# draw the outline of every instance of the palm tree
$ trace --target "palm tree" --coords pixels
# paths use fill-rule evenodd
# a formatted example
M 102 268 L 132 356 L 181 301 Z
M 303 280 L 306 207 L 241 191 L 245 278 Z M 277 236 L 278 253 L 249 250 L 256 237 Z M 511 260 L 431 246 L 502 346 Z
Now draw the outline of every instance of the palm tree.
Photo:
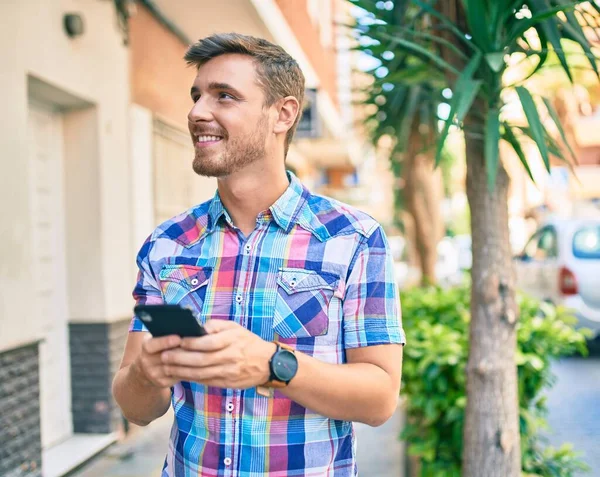
M 377 12 L 357 19 L 357 27 L 359 32 L 358 48 L 376 61 L 372 70 L 373 84 L 362 91 L 362 103 L 374 111 L 364 119 L 372 140 L 376 145 L 385 135 L 394 138 L 391 153 L 391 169 L 397 180 L 398 186 L 395 192 L 397 217 L 408 211 L 410 218 L 410 225 L 401 220 L 421 271 L 421 283 L 425 285 L 435 283 L 435 266 L 437 259 L 437 246 L 443 231 L 440 209 L 441 189 L 433 174 L 435 162 L 435 149 L 438 136 L 438 106 L 444 101 L 441 88 L 443 82 L 418 74 L 410 74 L 412 59 L 405 56 L 394 57 L 389 43 L 376 40 L 369 34 L 374 29 L 380 29 L 382 22 L 388 27 L 398 28 L 404 19 L 397 11 L 397 6 L 390 9 L 378 8 L 373 1 L 364 6 Z
M 518 309 L 515 296 L 515 279 L 509 242 L 508 209 L 507 205 L 509 178 L 499 154 L 499 143 L 504 140 L 514 151 L 531 177 L 530 166 L 522 148 L 523 141 L 534 141 L 547 170 L 552 154 L 568 162 L 571 158 L 550 134 L 542 117 L 548 117 L 556 126 L 564 143 L 566 136 L 550 100 L 537 97 L 527 88 L 527 80 L 548 65 L 553 55 L 557 58 L 560 70 L 572 82 L 573 78 L 569 59 L 562 46 L 568 42 L 576 46 L 589 68 L 598 76 L 597 60 L 588 31 L 595 26 L 600 7 L 596 2 L 557 0 L 396 0 L 392 2 L 377 2 L 370 0 L 350 0 L 375 15 L 378 10 L 392 8 L 397 16 L 393 26 L 376 19 L 367 34 L 391 52 L 398 65 L 409 65 L 406 71 L 389 68 L 389 82 L 395 86 L 409 86 L 414 82 L 413 75 L 445 80 L 445 86 L 451 88 L 450 112 L 441 131 L 437 146 L 438 159 L 451 127 L 463 129 L 467 162 L 467 194 L 471 212 L 472 247 L 473 256 L 469 361 L 467 368 L 467 404 L 463 440 L 463 475 L 467 477 L 515 477 L 521 474 L 521 458 L 515 356 Z M 521 106 L 528 125 L 510 122 L 503 112 L 511 97 Z M 508 84 L 504 74 L 517 63 L 527 66 L 527 72 L 515 82 Z

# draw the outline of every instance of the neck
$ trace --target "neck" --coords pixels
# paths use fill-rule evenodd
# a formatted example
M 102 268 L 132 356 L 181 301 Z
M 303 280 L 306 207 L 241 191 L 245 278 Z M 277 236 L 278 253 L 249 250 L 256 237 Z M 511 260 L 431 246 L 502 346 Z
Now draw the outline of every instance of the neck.
M 218 179 L 218 189 L 221 200 L 228 212 L 235 226 L 239 228 L 247 237 L 256 227 L 256 219 L 259 213 L 267 209 L 277 201 L 289 186 L 289 182 L 284 167 L 273 168 L 255 163 L 231 175 Z

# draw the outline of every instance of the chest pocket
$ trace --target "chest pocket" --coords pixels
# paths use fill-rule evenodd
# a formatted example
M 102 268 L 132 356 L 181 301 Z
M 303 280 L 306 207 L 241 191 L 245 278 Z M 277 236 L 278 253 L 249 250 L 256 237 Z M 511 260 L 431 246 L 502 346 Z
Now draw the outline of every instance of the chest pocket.
M 338 286 L 339 279 L 336 275 L 324 272 L 319 272 L 302 269 L 284 268 L 279 271 L 277 279 L 277 293 L 274 318 L 274 330 L 281 338 L 302 338 L 320 336 L 327 334 L 329 326 L 329 319 L 328 312 L 329 304 Z
M 206 292 L 208 282 L 212 273 L 212 268 L 201 267 L 189 265 L 164 265 L 159 274 L 159 278 L 161 289 L 166 304 L 178 304 L 191 308 L 197 312 L 201 312 Z

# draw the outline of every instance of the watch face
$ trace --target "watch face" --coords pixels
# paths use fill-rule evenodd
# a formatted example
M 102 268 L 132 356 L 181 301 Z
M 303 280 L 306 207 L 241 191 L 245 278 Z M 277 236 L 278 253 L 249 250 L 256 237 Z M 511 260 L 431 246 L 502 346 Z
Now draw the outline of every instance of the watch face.
M 297 358 L 291 351 L 281 349 L 274 357 L 272 365 L 273 373 L 279 381 L 288 382 L 295 376 L 298 366 Z

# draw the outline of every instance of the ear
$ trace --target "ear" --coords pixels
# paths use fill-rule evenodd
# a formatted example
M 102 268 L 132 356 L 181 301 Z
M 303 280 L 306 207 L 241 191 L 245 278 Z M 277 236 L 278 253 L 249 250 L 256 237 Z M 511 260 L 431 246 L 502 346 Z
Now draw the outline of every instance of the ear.
M 278 112 L 273 129 L 273 133 L 278 134 L 285 133 L 292 128 L 297 117 L 300 112 L 300 106 L 298 100 L 292 96 L 287 96 L 281 100 L 277 107 Z

